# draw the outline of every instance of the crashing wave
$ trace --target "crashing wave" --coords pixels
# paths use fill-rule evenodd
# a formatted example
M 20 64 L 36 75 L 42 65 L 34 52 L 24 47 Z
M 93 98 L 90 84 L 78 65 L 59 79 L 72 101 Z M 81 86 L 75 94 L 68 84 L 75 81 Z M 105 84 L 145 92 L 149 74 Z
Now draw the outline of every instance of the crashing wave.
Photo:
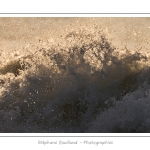
M 126 47 L 121 50 L 114 46 L 102 31 L 94 31 L 81 30 L 77 31 L 74 31 L 62 36 L 58 41 L 53 42 L 53 44 L 40 46 L 35 45 L 33 49 L 33 45 L 28 47 L 28 53 L 21 57 L 14 58 L 5 64 L 0 68 L 0 132 L 77 132 L 81 133 L 86 132 L 149 132 L 150 117 L 149 104 L 150 106 L 149 97 L 149 83 L 150 79 L 148 75 L 149 74 L 148 57 L 144 53 L 136 51 L 131 54 Z

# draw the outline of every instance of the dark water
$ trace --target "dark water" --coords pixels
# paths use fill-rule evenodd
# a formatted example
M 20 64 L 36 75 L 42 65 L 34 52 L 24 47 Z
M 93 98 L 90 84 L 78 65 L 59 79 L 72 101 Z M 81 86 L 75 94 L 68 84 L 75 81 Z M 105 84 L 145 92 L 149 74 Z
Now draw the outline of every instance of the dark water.
M 129 18 L 100 18 L 69 18 L 23 18 L 1 18 L 1 26 L 3 27 L 1 39 L 2 40 L 0 62 L 1 62 L 0 73 L 0 132 L 21 132 L 30 133 L 34 132 L 53 133 L 51 132 L 66 133 L 70 132 L 87 133 L 96 132 L 100 133 L 133 132 L 150 132 L 150 90 L 149 45 L 148 41 L 149 31 L 148 23 L 150 18 L 133 19 Z M 9 34 L 4 33 L 6 25 Z M 143 26 L 141 20 L 145 20 L 145 26 Z

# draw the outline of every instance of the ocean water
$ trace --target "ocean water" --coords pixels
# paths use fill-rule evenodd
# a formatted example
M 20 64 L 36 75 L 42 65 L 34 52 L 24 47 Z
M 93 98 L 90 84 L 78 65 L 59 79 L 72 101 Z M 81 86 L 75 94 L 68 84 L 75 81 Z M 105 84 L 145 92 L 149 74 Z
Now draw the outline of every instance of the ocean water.
M 150 58 L 149 44 L 150 22 L 149 18 L 0 18 L 1 34 L 0 57 L 0 132 L 12 133 L 108 133 L 141 133 L 150 132 L 150 66 L 149 56 Z

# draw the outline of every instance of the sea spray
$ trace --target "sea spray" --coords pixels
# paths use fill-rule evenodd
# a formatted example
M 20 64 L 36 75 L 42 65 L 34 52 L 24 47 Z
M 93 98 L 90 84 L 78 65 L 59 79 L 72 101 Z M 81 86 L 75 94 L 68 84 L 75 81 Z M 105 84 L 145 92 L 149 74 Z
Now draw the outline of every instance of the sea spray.
M 143 52 L 134 51 L 134 53 L 130 53 L 126 47 L 121 50 L 114 46 L 104 33 L 96 28 L 93 30 L 86 30 L 82 29 L 66 33 L 50 44 L 41 43 L 38 45 L 31 44 L 26 47 L 26 51 L 19 56 L 14 54 L 14 58 L 9 62 L 5 62 L 3 66 L 0 69 L 0 132 L 47 132 L 60 132 L 64 133 L 71 132 L 77 132 L 81 133 L 86 132 L 150 132 L 150 127 L 149 94 L 150 81 L 149 76 L 149 62 L 147 54 Z M 5 54 L 0 57 L 6 56 Z

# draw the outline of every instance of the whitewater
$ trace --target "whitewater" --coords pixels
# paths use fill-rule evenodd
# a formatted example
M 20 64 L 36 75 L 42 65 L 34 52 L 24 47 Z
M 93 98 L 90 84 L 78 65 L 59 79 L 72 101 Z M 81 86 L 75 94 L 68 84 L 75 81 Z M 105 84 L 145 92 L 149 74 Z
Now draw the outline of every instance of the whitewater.
M 150 18 L 0 18 L 0 33 L 1 31 L 0 44 L 0 132 L 3 133 L 150 133 L 150 45 L 149 41 L 150 35 Z

